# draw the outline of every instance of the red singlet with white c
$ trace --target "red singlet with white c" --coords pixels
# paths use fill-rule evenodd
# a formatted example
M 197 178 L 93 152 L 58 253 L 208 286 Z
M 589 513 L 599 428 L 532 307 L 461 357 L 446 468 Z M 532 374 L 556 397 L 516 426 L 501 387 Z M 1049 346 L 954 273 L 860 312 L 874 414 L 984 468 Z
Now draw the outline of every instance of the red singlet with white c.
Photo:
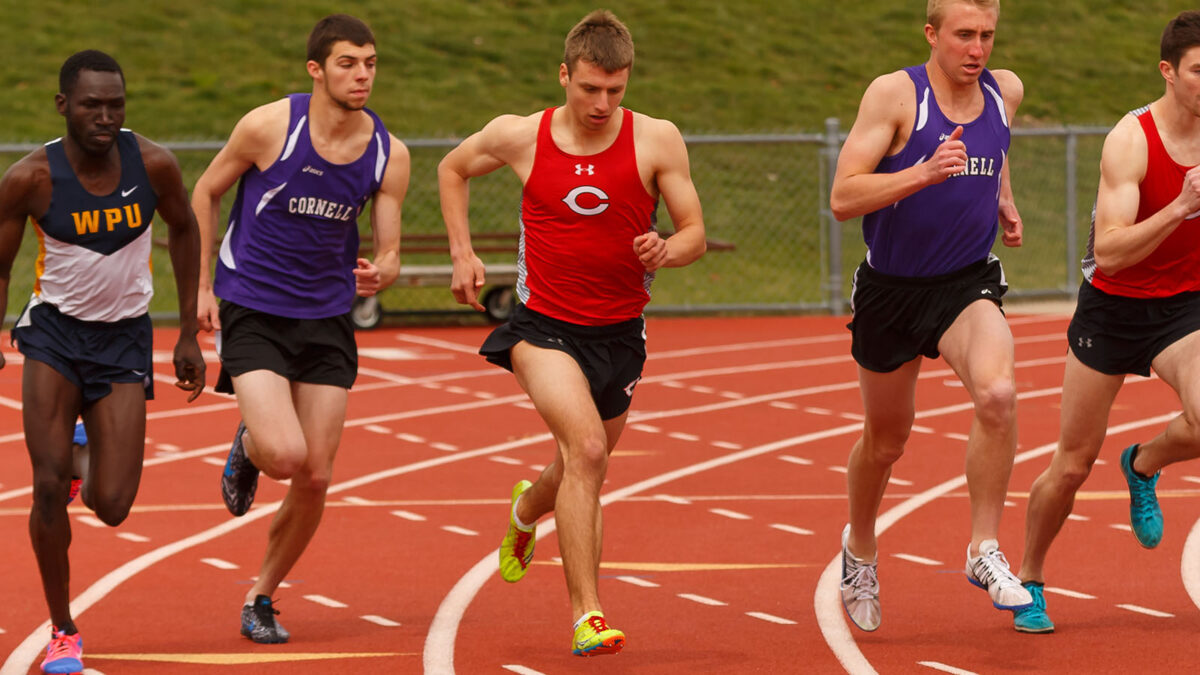
M 646 272 L 634 250 L 633 239 L 654 229 L 658 200 L 648 194 L 638 172 L 633 137 L 633 112 L 622 108 L 621 128 L 613 144 L 598 154 L 582 156 L 568 154 L 556 146 L 551 135 L 551 122 L 555 108 L 545 109 L 538 130 L 534 163 L 524 186 L 521 210 L 521 238 L 518 256 L 518 295 L 526 307 L 553 318 L 580 325 L 608 325 L 639 317 L 649 299 L 649 288 L 654 274 Z
M 1112 275 L 1106 274 L 1094 265 L 1094 228 L 1087 256 L 1084 260 L 1084 273 L 1094 287 L 1112 295 L 1140 298 L 1167 297 L 1185 292 L 1200 290 L 1200 211 L 1190 215 L 1143 260 Z M 1186 172 L 1191 168 L 1176 163 L 1166 151 L 1149 108 L 1146 106 L 1131 113 L 1138 119 L 1144 132 L 1148 148 L 1146 173 L 1139 186 L 1139 204 L 1135 222 L 1142 222 L 1168 205 L 1180 194 Z

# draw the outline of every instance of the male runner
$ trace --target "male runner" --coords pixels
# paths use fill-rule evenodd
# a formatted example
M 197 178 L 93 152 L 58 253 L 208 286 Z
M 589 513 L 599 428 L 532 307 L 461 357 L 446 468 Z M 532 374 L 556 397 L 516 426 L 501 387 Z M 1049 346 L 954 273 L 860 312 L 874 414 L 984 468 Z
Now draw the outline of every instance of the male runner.
M 178 387 L 190 392 L 189 403 L 199 395 L 205 385 L 205 366 L 196 338 L 195 304 L 199 239 L 178 164 L 170 151 L 124 128 L 126 86 L 121 68 L 111 56 L 91 49 L 69 56 L 60 70 L 60 92 L 54 97 L 58 113 L 66 118 L 67 134 L 39 148 L 12 165 L 0 180 L 0 317 L 5 314 L 12 263 L 21 243 L 27 218 L 32 219 L 38 233 L 39 261 L 34 292 L 11 333 L 25 359 L 22 381 L 23 417 L 26 443 L 33 467 L 33 500 L 30 516 L 30 534 L 52 623 L 52 636 L 42 668 L 46 673 L 74 673 L 82 670 L 82 641 L 69 609 L 69 549 L 71 533 L 66 507 L 72 492 L 73 439 L 80 414 L 90 435 L 88 469 L 82 477 L 85 502 L 106 525 L 117 526 L 127 517 L 139 486 L 144 452 L 147 400 L 153 397 L 152 326 L 148 309 L 153 290 L 149 263 L 155 210 L 168 226 L 170 254 L 179 298 L 180 332 L 173 354 Z
M 357 374 L 357 351 L 350 314 L 354 296 L 371 296 L 393 282 L 398 275 L 401 207 L 409 179 L 409 152 L 365 106 L 375 78 L 376 52 L 374 35 L 364 22 L 346 15 L 330 15 L 316 24 L 307 41 L 307 70 L 313 81 L 312 94 L 295 94 L 252 110 L 238 122 L 228 141 L 200 178 L 193 193 L 193 207 L 202 226 L 199 325 L 203 330 L 220 330 L 222 369 L 216 390 L 235 393 L 243 420 L 238 426 L 221 482 L 224 503 L 235 516 L 245 514 L 252 502 L 260 470 L 276 480 L 291 479 L 287 495 L 273 522 L 258 579 L 246 593 L 240 632 L 259 644 L 287 642 L 289 634 L 276 620 L 271 596 L 303 552 L 319 525 L 345 416 L 348 392 Z M 217 264 L 215 286 L 209 274 L 221 196 L 237 181 L 239 185 Z M 357 217 L 370 199 L 375 261 L 358 257 Z M 222 297 L 219 310 L 214 295 Z
M 1050 545 L 1073 508 L 1075 494 L 1089 474 L 1105 439 L 1109 412 L 1127 374 L 1149 375 L 1151 369 L 1179 395 L 1183 412 L 1147 443 L 1130 445 L 1121 453 L 1120 466 L 1130 491 L 1130 520 L 1136 540 L 1147 549 L 1157 547 L 1163 535 L 1163 519 L 1154 490 L 1162 467 L 1200 456 L 1200 279 L 1200 145 L 1200 11 L 1185 11 L 1168 23 L 1161 37 L 1159 70 L 1166 83 L 1161 98 L 1122 117 L 1106 138 L 1102 152 L 1100 181 L 1089 246 L 1075 314 L 1068 329 L 1069 352 L 1064 374 L 1059 444 L 1049 467 L 1036 479 L 1031 489 L 1026 525 L 1026 547 L 1020 575 L 1035 600 L 1034 606 L 1014 613 L 1014 626 L 1019 632 L 1052 633 L 1054 625 L 1047 615 L 1043 590 L 1045 561 Z
M 854 125 L 840 154 L 830 205 L 839 221 L 862 215 L 868 254 L 854 276 L 852 341 L 866 417 L 863 434 L 848 458 L 849 523 L 842 534 L 842 601 L 852 621 L 862 630 L 877 630 L 881 620 L 877 568 L 876 520 L 891 468 L 903 453 L 915 416 L 915 388 L 923 357 L 943 356 L 970 394 L 975 412 L 966 451 L 966 472 L 970 496 L 972 528 L 965 573 L 970 582 L 987 590 L 996 608 L 1014 608 L 1031 604 L 1031 597 L 1010 571 L 996 540 L 1016 447 L 1016 406 L 1013 340 L 999 305 L 1006 286 L 1000 263 L 990 252 L 1000 219 L 1005 246 L 1020 246 L 1022 229 L 1008 177 L 1009 125 L 1024 93 L 1021 82 L 1011 71 L 987 71 L 999 12 L 999 0 L 929 0 L 924 34 L 932 50 L 928 62 L 878 77 L 866 90 Z
M 513 488 L 509 527 L 500 550 L 501 575 L 509 583 L 521 580 L 533 555 L 536 520 L 554 510 L 574 623 L 573 653 L 586 656 L 620 652 L 625 634 L 608 626 L 598 599 L 597 578 L 601 547 L 600 493 L 609 457 L 622 431 L 645 358 L 645 327 L 641 312 L 649 299 L 649 285 L 658 268 L 688 265 L 704 253 L 705 240 L 701 206 L 690 176 L 686 147 L 675 125 L 621 108 L 635 53 L 629 31 L 611 12 L 600 10 L 588 14 L 568 34 L 558 79 L 566 94 L 565 105 L 525 116 L 501 115 L 450 152 L 439 165 L 440 195 L 454 267 L 452 289 L 457 301 L 482 311 L 477 295 L 485 280 L 484 266 L 472 250 L 468 222 L 468 180 L 508 165 L 524 183 L 521 213 L 522 239 L 517 293 L 522 302 L 508 322 L 489 335 L 480 351 L 490 361 L 513 371 L 557 441 L 556 457 L 535 482 L 521 481 Z M 677 233 L 664 240 L 654 229 L 659 196 L 664 200 Z

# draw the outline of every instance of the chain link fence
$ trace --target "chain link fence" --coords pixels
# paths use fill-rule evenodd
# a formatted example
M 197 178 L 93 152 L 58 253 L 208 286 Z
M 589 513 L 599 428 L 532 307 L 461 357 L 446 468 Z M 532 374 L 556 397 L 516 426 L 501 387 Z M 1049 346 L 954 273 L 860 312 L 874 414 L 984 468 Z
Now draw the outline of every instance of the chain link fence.
M 689 267 L 661 270 L 655 282 L 649 312 L 845 312 L 848 306 L 850 273 L 865 255 L 858 218 L 838 224 L 828 209 L 828 192 L 844 132 L 833 118 L 821 134 L 686 136 L 693 178 L 703 203 L 708 238 L 733 244 L 733 250 L 712 251 Z M 1005 266 L 1012 297 L 1071 297 L 1080 282 L 1079 262 L 1085 249 L 1098 175 L 1100 149 L 1107 127 L 1061 127 L 1042 129 L 1014 129 L 1009 158 L 1017 204 L 1024 222 L 1025 244 L 1018 250 L 995 246 Z M 447 139 L 406 140 L 412 155 L 411 181 L 404 207 L 404 234 L 444 234 L 437 197 L 436 165 L 457 140 Z M 471 180 L 472 232 L 516 233 L 522 185 L 512 172 L 505 169 Z M 394 287 L 380 297 L 386 312 L 444 312 L 460 310 L 445 287 L 416 288 Z M 30 227 L 13 270 L 10 291 L 10 317 L 20 309 L 32 286 L 37 243 Z M 222 144 L 218 142 L 166 142 L 179 159 L 186 185 L 192 186 Z M 154 250 L 157 285 L 151 312 L 168 318 L 178 311 L 167 251 Z M 449 264 L 448 253 L 405 252 L 402 244 L 402 265 Z M 35 145 L 0 144 L 0 167 L 6 168 Z M 485 263 L 514 263 L 515 253 L 497 252 L 482 254 Z M 660 206 L 660 228 L 672 229 L 665 207 Z M 227 209 L 233 200 L 232 189 L 222 202 Z M 165 226 L 156 221 L 157 236 L 165 236 Z M 360 223 L 367 239 L 365 216 Z

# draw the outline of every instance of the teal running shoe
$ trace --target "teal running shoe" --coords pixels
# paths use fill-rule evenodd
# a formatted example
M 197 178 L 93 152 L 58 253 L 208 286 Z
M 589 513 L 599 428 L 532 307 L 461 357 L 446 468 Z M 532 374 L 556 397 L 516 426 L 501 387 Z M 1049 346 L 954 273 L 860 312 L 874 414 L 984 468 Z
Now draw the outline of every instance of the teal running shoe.
M 1029 581 L 1021 585 L 1029 592 L 1033 599 L 1033 604 L 1027 607 L 1013 611 L 1013 617 L 1014 629 L 1019 632 L 1028 633 L 1051 633 L 1056 629 L 1046 613 L 1046 603 L 1044 595 L 1044 583 Z
M 1120 460 L 1120 466 L 1128 485 L 1130 496 L 1130 523 L 1135 536 L 1141 546 L 1150 549 L 1157 547 L 1162 538 L 1164 525 L 1162 513 L 1156 497 L 1156 484 L 1161 472 L 1155 473 L 1151 478 L 1143 478 L 1134 471 L 1132 464 L 1138 445 L 1134 444 L 1123 450 Z

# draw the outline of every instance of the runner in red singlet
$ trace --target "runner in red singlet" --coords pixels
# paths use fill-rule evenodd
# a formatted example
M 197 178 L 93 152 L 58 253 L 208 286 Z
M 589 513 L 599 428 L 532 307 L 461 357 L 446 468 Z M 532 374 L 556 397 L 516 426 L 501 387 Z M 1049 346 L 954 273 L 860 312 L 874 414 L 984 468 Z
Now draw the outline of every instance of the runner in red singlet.
M 483 310 L 476 296 L 485 282 L 485 267 L 472 250 L 467 216 L 469 179 L 509 165 L 524 183 L 517 292 L 521 302 L 510 320 L 489 336 L 480 351 L 492 362 L 512 370 L 557 441 L 556 457 L 535 482 L 519 481 L 513 490 L 508 530 L 500 550 L 500 572 L 509 583 L 521 580 L 533 555 L 536 520 L 554 510 L 575 627 L 571 651 L 578 655 L 614 654 L 624 646 L 625 634 L 607 625 L 598 598 L 597 581 L 601 544 L 600 492 L 610 454 L 624 426 L 631 398 L 645 359 L 645 329 L 641 314 L 657 269 L 687 265 L 704 254 L 705 238 L 701 207 L 690 176 L 687 150 L 674 124 L 620 108 L 633 60 L 633 42 L 624 24 L 603 9 L 589 14 L 569 33 L 558 78 L 566 93 L 565 105 L 525 116 L 501 115 L 449 153 L 439 166 L 440 195 L 454 267 L 452 290 L 458 302 Z M 654 230 L 658 197 L 663 198 L 677 233 L 665 239 Z
M 1140 545 L 1153 549 L 1163 538 L 1163 517 L 1154 492 L 1159 473 L 1167 465 L 1200 456 L 1200 295 L 1200 141 L 1200 11 L 1186 11 L 1170 22 L 1162 35 L 1159 69 L 1166 83 L 1163 97 L 1123 118 L 1108 135 L 1102 151 L 1100 183 L 1078 304 L 1068 331 L 1069 348 L 1063 386 L 1059 444 L 1051 464 L 1032 485 L 1027 517 L 1026 548 L 1020 576 L 1035 598 L 1035 606 L 1014 613 L 1014 627 L 1021 632 L 1053 632 L 1042 592 L 1045 559 L 1051 544 L 1072 509 L 1076 492 L 1086 479 L 1105 439 L 1110 409 L 1127 373 L 1148 375 L 1152 369 L 1179 394 L 1183 411 L 1149 442 L 1128 446 L 1121 455 L 1120 467 L 1129 486 L 1131 526 Z

